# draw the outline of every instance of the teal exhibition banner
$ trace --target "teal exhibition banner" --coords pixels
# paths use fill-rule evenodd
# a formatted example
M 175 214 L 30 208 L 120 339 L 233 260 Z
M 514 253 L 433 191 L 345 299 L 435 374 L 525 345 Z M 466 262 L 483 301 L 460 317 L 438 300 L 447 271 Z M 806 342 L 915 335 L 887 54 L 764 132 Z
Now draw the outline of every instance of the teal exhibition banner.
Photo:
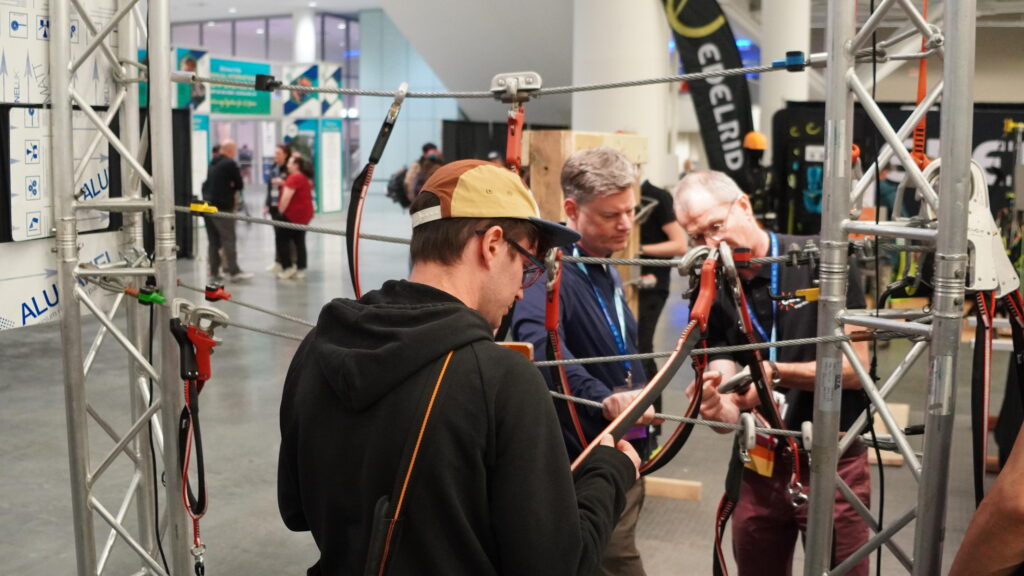
M 271 109 L 271 96 L 269 92 L 256 91 L 252 88 L 247 88 L 216 85 L 210 85 L 210 113 L 257 115 L 270 115 Z M 213 78 L 253 83 L 257 74 L 271 74 L 271 67 L 269 63 L 253 62 L 210 58 L 210 73 Z

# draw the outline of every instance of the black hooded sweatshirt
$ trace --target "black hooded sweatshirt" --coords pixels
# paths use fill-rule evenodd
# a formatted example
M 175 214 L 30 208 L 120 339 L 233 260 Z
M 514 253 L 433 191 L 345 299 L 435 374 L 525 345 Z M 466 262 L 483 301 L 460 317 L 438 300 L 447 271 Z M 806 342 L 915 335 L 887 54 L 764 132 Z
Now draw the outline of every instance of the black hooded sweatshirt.
M 322 554 L 308 574 L 361 575 L 365 566 L 374 506 L 380 497 L 391 494 L 412 428 L 420 429 L 425 395 L 432 391 L 448 352 L 453 350 L 417 459 L 413 480 L 405 498 L 396 544 L 392 544 L 388 575 L 566 575 L 595 573 L 636 473 L 627 457 L 610 447 L 600 447 L 572 478 L 553 404 L 540 373 L 524 356 L 495 344 L 487 320 L 449 294 L 421 284 L 393 280 L 357 301 L 337 298 L 323 308 L 317 324 L 298 349 L 287 374 L 280 415 L 282 439 L 278 477 L 279 508 L 286 526 L 295 531 L 310 530 Z

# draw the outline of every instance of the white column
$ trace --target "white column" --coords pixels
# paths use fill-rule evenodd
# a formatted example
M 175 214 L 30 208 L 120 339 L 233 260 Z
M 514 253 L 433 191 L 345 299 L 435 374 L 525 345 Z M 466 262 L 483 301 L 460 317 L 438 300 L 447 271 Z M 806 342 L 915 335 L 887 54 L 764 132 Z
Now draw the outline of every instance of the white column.
M 293 12 L 293 63 L 314 63 L 317 59 L 317 44 L 318 38 L 316 33 L 315 20 L 316 15 L 314 9 L 301 9 Z
M 810 54 L 810 0 L 763 0 L 761 12 L 761 63 L 765 64 L 775 60 L 784 59 L 787 51 L 803 51 L 806 56 Z M 769 145 L 764 162 L 770 162 L 772 157 L 772 118 L 775 112 L 785 107 L 785 101 L 806 101 L 808 97 L 808 75 L 804 73 L 772 72 L 760 74 L 760 132 L 764 133 L 768 139 Z
M 623 2 L 619 0 L 575 0 L 573 18 L 573 85 L 667 76 L 674 73 L 669 55 L 669 27 L 660 2 Z M 572 130 L 607 132 L 624 131 L 647 136 L 649 161 L 644 176 L 659 186 L 674 185 L 679 163 L 669 149 L 669 135 L 673 128 L 671 109 L 675 95 L 672 84 L 647 86 L 577 93 L 572 94 Z

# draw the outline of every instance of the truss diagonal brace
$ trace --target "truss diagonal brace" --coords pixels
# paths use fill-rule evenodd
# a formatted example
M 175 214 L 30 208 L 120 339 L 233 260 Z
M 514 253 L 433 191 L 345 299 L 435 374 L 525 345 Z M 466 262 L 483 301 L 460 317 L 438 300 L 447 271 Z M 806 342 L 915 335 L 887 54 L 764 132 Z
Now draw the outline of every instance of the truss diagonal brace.
M 106 30 L 103 36 L 99 36 L 87 47 L 85 55 L 81 58 L 82 60 L 98 47 L 100 48 L 105 56 L 111 64 L 117 80 L 121 82 L 123 75 L 121 71 L 122 65 L 117 57 L 109 46 L 102 41 L 111 30 Z M 91 18 L 81 4 L 79 0 L 69 0 L 81 17 L 86 26 L 95 37 L 99 32 Z M 72 74 L 81 64 L 81 62 L 76 62 L 74 66 L 69 69 Z M 114 18 L 108 26 L 112 25 L 116 25 L 120 18 Z

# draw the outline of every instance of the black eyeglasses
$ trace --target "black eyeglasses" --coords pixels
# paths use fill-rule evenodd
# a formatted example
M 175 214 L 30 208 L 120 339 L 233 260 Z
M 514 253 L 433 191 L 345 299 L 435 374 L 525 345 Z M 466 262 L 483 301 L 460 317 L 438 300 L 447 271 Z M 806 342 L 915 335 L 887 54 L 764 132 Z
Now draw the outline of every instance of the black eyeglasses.
M 523 273 L 521 287 L 525 290 L 537 282 L 545 273 L 545 264 L 529 251 L 516 242 L 506 237 L 504 238 L 517 252 L 526 257 L 528 264 L 524 264 L 523 269 Z M 482 236 L 487 230 L 476 230 L 475 233 Z
M 527 258 L 529 265 L 525 265 L 523 269 L 522 286 L 524 290 L 536 283 L 545 274 L 545 264 L 516 242 L 506 238 L 506 240 L 514 249 Z

